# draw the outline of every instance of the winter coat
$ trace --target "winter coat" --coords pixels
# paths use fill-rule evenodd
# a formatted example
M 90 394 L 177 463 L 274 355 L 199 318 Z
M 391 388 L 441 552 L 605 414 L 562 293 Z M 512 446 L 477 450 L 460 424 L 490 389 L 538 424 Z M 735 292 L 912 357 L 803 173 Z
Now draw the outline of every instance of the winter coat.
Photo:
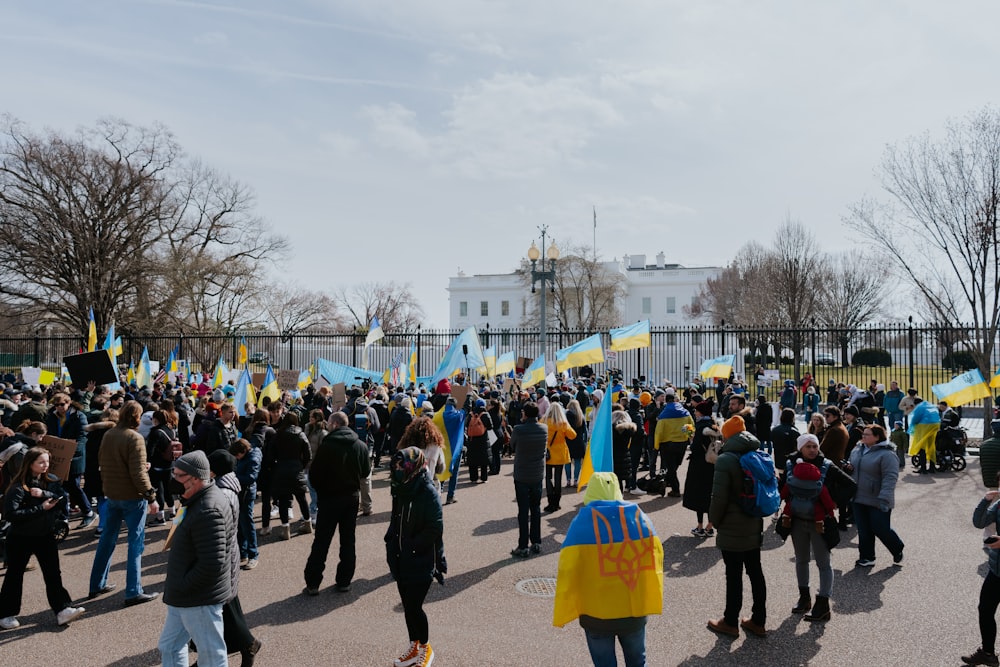
M 787 385 L 782 392 L 779 401 L 779 407 L 783 409 L 786 408 L 794 408 L 797 401 L 797 392 L 795 388 Z
M 169 551 L 163 600 L 167 605 L 184 608 L 225 603 L 232 598 L 231 565 L 228 547 L 236 528 L 233 524 L 230 505 L 223 493 L 213 482 L 208 484 L 189 499 L 182 498 L 184 517 L 176 526 Z
M 514 482 L 533 483 L 539 483 L 545 478 L 545 452 L 548 438 L 547 427 L 535 420 L 527 420 L 512 429 L 511 446 L 514 450 L 513 478 Z
M 320 496 L 350 497 L 359 495 L 361 484 L 371 473 L 371 461 L 366 444 L 361 441 L 353 429 L 345 426 L 330 431 L 318 448 L 316 456 L 309 468 L 309 481 Z
M 690 440 L 690 436 L 683 428 L 688 425 L 694 428 L 694 421 L 689 412 L 675 401 L 667 401 L 657 417 L 655 429 L 654 447 L 659 451 L 664 443 L 682 443 L 687 444 Z
M 983 441 L 980 448 L 980 458 L 981 472 L 984 485 L 988 488 L 993 489 L 998 488 L 998 474 L 1000 474 L 1000 437 L 995 436 Z
M 245 504 L 255 499 L 257 487 L 257 481 L 260 474 L 262 458 L 262 449 L 255 447 L 251 447 L 250 451 L 236 461 L 235 473 L 240 484 L 242 493 L 241 501 Z
M 85 431 L 86 419 L 83 413 L 72 407 L 67 410 L 64 422 L 60 425 L 58 416 L 54 410 L 49 411 L 44 419 L 48 435 L 64 439 L 76 441 L 76 448 L 70 466 L 69 474 L 72 476 L 81 475 L 85 472 L 86 462 L 86 445 L 87 435 Z
M 768 402 L 757 406 L 755 415 L 756 423 L 756 434 L 758 439 L 762 441 L 769 441 L 773 419 L 773 408 Z
M 794 426 L 785 424 L 780 424 L 771 430 L 770 439 L 773 445 L 775 467 L 783 471 L 787 459 L 797 453 L 797 439 L 801 434 Z
M 432 485 L 425 470 L 421 470 L 415 477 L 405 484 L 392 490 L 392 510 L 389 526 L 384 538 L 389 569 L 394 580 L 404 582 L 422 582 L 430 580 L 435 570 L 445 573 L 443 539 L 443 518 L 439 495 Z
M 564 425 L 549 424 L 547 424 L 548 431 L 547 438 L 547 444 L 550 455 L 546 463 L 549 465 L 563 465 L 571 461 L 569 450 L 567 442 L 575 438 L 577 433 L 568 423 Z
M 47 511 L 42 505 L 49 498 L 63 499 L 65 493 L 57 477 L 49 473 L 44 481 L 37 479 L 27 479 L 28 490 L 19 484 L 13 485 L 6 490 L 4 497 L 3 519 L 10 522 L 9 536 L 39 537 L 52 534 L 57 522 L 65 519 L 65 502 L 60 502 Z M 42 496 L 35 498 L 30 495 L 30 488 L 42 488 Z
M 708 517 L 717 530 L 716 544 L 721 550 L 738 552 L 760 549 L 763 539 L 763 519 L 749 515 L 741 508 L 738 499 L 743 487 L 743 473 L 739 457 L 746 453 L 760 448 L 760 442 L 750 433 L 744 431 L 734 435 L 727 440 L 715 465 L 711 500 Z
M 581 419 L 578 423 L 574 421 L 574 417 L 569 413 L 567 413 L 567 418 L 577 435 L 567 442 L 570 458 L 574 460 L 580 460 L 585 458 L 588 435 L 588 430 L 585 419 Z
M 175 433 L 169 426 L 161 425 L 153 427 L 146 438 L 146 450 L 147 460 L 151 465 L 151 467 L 162 470 L 171 468 L 173 463 L 173 456 L 171 448 L 171 442 L 175 440 Z
M 390 448 L 390 453 L 396 450 L 399 442 L 408 425 L 413 421 L 413 416 L 408 409 L 398 405 L 391 413 L 387 432 Z
M 973 512 L 973 523 L 976 528 L 981 529 L 991 527 L 994 534 L 1000 533 L 1000 521 L 998 519 L 1000 504 L 1000 500 L 992 501 L 982 498 Z M 988 563 L 990 571 L 996 576 L 1000 576 L 1000 550 L 994 549 L 986 549 L 988 556 Z
M 241 490 L 240 483 L 235 474 L 231 472 L 215 479 L 215 483 L 228 502 L 234 527 L 238 522 Z M 231 600 L 238 595 L 238 587 L 241 559 L 236 530 L 233 530 L 227 542 L 227 551 L 230 561 L 230 572 Z
M 613 456 L 613 466 L 615 475 L 619 478 L 619 481 L 624 481 L 629 478 L 631 469 L 630 450 L 632 440 L 637 429 L 632 421 L 618 423 L 614 425 L 612 434 Z
M 838 419 L 831 424 L 829 424 L 823 435 L 820 445 L 820 449 L 825 457 L 837 464 L 846 457 L 850 436 L 843 422 Z
M 862 444 L 857 445 L 851 453 L 850 462 L 854 468 L 853 476 L 857 489 L 854 499 L 855 503 L 876 507 L 883 511 L 888 511 L 894 507 L 894 493 L 899 471 L 898 458 L 894 446 L 888 441 L 882 441 L 869 448 Z
M 144 440 L 137 430 L 117 426 L 106 431 L 99 452 L 99 459 L 103 490 L 106 497 L 113 500 L 133 500 L 146 499 L 151 501 L 155 499 L 155 493 L 149 479 L 146 467 L 146 449 Z
M 273 466 L 270 482 L 271 495 L 275 497 L 290 496 L 306 489 L 306 476 L 305 471 L 311 460 L 309 442 L 301 428 L 297 426 L 290 426 L 277 432 L 265 449 L 264 458 L 269 458 Z
M 813 394 L 806 393 L 803 398 L 803 411 L 807 413 L 816 413 L 819 409 L 819 403 L 820 397 L 818 393 L 811 393 Z
M 483 435 L 473 436 L 467 435 L 465 443 L 467 450 L 467 462 L 470 467 L 490 466 L 490 451 L 487 433 L 493 428 L 493 424 L 489 414 L 486 410 L 481 409 L 477 409 L 470 413 L 466 420 L 466 429 L 471 420 L 473 414 L 478 414 L 481 419 L 484 430 Z
M 710 507 L 715 469 L 715 465 L 705 461 L 705 454 L 709 445 L 713 441 L 713 436 L 705 434 L 705 429 L 713 429 L 715 424 L 711 417 L 702 417 L 695 424 L 695 433 L 690 446 L 690 452 L 684 486 L 682 505 L 687 509 L 694 511 L 707 512 Z

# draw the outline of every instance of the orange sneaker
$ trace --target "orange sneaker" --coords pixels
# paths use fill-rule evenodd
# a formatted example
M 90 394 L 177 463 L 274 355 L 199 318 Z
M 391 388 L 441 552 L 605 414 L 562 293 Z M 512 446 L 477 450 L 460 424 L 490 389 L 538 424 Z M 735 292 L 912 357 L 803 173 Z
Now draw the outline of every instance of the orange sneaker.
M 412 641 L 407 651 L 394 661 L 394 667 L 410 667 L 417 664 L 420 649 L 420 645 L 418 641 Z

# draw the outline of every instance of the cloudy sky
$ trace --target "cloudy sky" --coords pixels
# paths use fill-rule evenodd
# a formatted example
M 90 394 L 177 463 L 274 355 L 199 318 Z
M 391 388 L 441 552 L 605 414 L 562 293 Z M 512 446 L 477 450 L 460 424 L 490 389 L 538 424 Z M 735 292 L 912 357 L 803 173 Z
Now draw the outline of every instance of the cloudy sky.
M 605 258 L 665 251 L 669 263 L 721 266 L 747 240 L 767 241 L 787 216 L 810 225 L 833 252 L 853 245 L 840 220 L 851 202 L 881 192 L 875 170 L 886 145 L 926 131 L 939 135 L 945 121 L 997 103 L 1000 3 L 987 0 L 947 3 L 931 0 L 812 2 L 514 0 L 232 0 L 221 2 L 91 0 L 0 3 L 0 108 L 35 127 L 69 130 L 114 115 L 136 124 L 165 123 L 189 153 L 254 188 L 259 212 L 292 241 L 293 256 L 284 268 L 292 279 L 321 289 L 368 280 L 410 282 L 430 325 L 447 326 L 447 278 L 458 273 L 497 273 L 511 271 L 545 223 L 561 246 L 593 243 L 593 206 L 597 206 L 597 251 Z

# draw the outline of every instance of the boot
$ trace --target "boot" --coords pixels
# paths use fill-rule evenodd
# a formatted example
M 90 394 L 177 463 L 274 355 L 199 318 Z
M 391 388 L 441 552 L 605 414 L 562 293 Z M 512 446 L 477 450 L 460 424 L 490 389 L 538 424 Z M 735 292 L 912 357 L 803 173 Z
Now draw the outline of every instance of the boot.
M 548 503 L 544 509 L 543 507 L 543 512 L 551 512 L 555 511 L 556 507 L 555 495 L 550 492 L 546 494 Z
M 829 620 L 831 616 L 831 614 L 828 597 L 817 595 L 815 603 L 810 613 L 805 615 L 805 620 L 812 622 L 823 622 Z
M 799 599 L 792 611 L 792 613 L 803 614 L 809 612 L 812 605 L 812 601 L 809 589 L 808 587 L 799 587 Z

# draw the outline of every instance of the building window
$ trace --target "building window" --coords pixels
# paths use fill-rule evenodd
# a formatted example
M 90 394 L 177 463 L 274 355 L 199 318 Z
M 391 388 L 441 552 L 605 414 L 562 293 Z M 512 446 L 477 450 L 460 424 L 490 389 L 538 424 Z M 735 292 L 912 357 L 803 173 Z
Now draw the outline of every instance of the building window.
M 459 314 L 462 318 L 468 316 L 468 302 L 462 300 L 459 304 Z
M 488 301 L 481 301 L 480 309 L 481 313 L 481 316 L 488 316 L 489 312 Z
M 702 331 L 692 331 L 692 346 L 701 346 Z
M 642 297 L 642 314 L 651 314 L 651 297 Z
M 501 316 L 509 316 L 510 312 L 509 301 L 505 300 L 501 302 Z
M 672 314 L 676 313 L 676 297 L 666 297 L 666 314 Z
M 676 332 L 666 332 L 666 342 L 668 346 L 676 346 L 677 342 L 677 336 Z

